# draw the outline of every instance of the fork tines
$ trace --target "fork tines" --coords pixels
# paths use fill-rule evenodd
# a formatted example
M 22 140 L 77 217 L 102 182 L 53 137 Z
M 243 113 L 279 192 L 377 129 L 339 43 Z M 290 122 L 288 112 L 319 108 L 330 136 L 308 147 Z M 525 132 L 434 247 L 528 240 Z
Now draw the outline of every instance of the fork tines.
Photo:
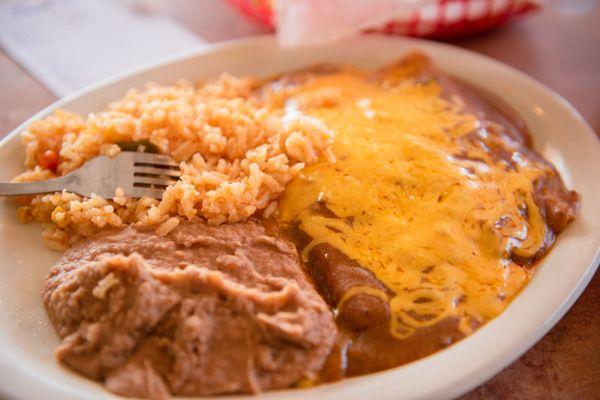
M 134 187 L 147 188 L 154 188 L 163 189 L 170 185 L 175 184 L 181 175 L 178 164 L 173 161 L 170 157 L 155 154 L 143 153 L 136 153 L 133 155 L 134 165 Z

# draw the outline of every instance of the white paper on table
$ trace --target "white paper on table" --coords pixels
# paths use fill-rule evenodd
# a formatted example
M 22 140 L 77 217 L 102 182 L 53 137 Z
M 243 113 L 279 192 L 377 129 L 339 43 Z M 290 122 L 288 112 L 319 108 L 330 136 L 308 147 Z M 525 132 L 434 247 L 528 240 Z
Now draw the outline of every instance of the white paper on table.
M 133 10 L 122 3 L 112 0 L 12 0 L 0 2 L 0 46 L 18 62 L 58 96 L 64 96 L 92 83 L 155 60 L 202 45 L 204 41 L 166 17 L 144 14 Z
M 377 27 L 400 16 L 407 15 L 415 9 L 434 2 L 430 0 L 276 0 L 275 5 L 275 11 L 278 40 L 281 45 L 286 47 L 324 44 L 357 34 L 361 31 L 368 28 Z

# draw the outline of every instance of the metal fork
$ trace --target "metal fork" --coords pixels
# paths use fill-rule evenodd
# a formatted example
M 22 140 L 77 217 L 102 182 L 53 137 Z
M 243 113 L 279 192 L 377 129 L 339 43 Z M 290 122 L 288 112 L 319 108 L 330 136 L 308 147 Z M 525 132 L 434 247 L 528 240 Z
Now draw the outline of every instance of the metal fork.
M 106 198 L 113 198 L 118 187 L 122 188 L 126 197 L 140 198 L 146 196 L 161 199 L 166 187 L 177 182 L 181 174 L 178 164 L 170 157 L 156 154 L 136 152 L 121 152 L 114 158 L 99 156 L 90 160 L 79 168 L 63 176 L 49 180 L 25 183 L 0 183 L 0 196 L 27 195 L 60 192 L 64 190 L 83 196 L 89 197 L 93 194 Z

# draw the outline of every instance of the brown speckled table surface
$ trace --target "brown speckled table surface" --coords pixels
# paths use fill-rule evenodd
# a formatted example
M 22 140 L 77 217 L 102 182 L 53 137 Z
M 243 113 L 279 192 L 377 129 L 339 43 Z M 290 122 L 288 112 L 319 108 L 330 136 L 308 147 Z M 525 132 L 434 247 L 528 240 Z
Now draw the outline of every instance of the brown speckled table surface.
M 584 15 L 568 15 L 547 11 L 520 20 L 502 29 L 473 38 L 457 40 L 454 44 L 479 52 L 507 63 L 537 79 L 562 95 L 578 109 L 596 132 L 600 133 L 600 4 L 596 3 L 595 9 Z M 465 400 L 494 399 L 600 399 L 600 274 L 597 273 L 577 302 L 559 323 L 538 343 L 515 362 L 486 383 L 461 398 Z M 162 11 L 171 15 L 192 30 L 211 42 L 265 33 L 264 29 L 248 22 L 220 0 L 172 0 L 161 2 Z M 9 132 L 31 115 L 54 101 L 55 97 L 44 88 L 0 50 L 0 136 Z

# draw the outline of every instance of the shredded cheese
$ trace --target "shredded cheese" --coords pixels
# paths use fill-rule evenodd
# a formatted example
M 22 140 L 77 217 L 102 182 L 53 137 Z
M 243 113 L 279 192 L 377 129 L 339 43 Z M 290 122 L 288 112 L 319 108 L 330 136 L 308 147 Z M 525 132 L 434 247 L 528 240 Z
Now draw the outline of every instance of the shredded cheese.
M 369 269 L 396 294 L 388 301 L 392 312 L 391 333 L 400 339 L 409 336 L 417 329 L 435 324 L 448 317 L 459 318 L 459 328 L 468 334 L 473 326 L 497 316 L 529 279 L 531 271 L 512 262 L 510 255 L 532 256 L 543 246 L 547 228 L 533 199 L 533 181 L 544 172 L 545 166 L 520 158 L 516 169 L 496 159 L 477 141 L 468 140 L 469 135 L 489 135 L 479 119 L 463 110 L 464 103 L 443 99 L 441 86 L 434 80 L 424 83 L 406 82 L 388 87 L 370 82 L 362 71 L 348 70 L 325 76 L 317 76 L 298 86 L 286 101 L 292 105 L 296 98 L 306 98 L 308 93 L 337 93 L 337 101 L 319 102 L 303 102 L 304 108 L 293 107 L 294 115 L 303 114 L 318 119 L 335 132 L 333 148 L 335 160 L 324 159 L 306 168 L 287 186 L 279 206 L 279 218 L 286 223 L 297 223 L 313 240 L 304 250 L 305 257 L 315 244 L 328 243 Z M 323 203 L 335 216 L 314 212 L 315 202 Z M 518 151 L 518 146 L 504 137 L 508 151 Z M 352 294 L 360 293 L 359 286 Z

